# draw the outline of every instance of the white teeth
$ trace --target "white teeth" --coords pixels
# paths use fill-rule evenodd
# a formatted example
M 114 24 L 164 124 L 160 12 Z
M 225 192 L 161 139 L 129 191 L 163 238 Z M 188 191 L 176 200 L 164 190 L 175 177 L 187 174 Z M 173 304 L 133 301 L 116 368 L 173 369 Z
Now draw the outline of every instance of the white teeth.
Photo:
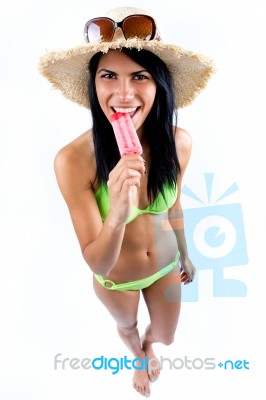
M 114 107 L 112 108 L 116 111 L 115 112 L 127 113 L 131 113 L 136 111 L 137 107 L 131 108 L 118 108 Z

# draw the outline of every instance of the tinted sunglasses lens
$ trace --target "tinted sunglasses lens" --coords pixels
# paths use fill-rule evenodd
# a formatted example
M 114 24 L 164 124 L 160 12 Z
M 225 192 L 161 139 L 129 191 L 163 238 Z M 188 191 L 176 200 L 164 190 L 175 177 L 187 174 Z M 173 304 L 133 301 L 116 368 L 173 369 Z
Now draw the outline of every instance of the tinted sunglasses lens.
M 87 27 L 87 33 L 88 41 L 91 43 L 96 42 L 100 42 L 102 41 L 107 42 L 111 41 L 113 35 L 114 29 L 114 25 L 112 21 L 107 19 L 102 18 L 100 19 L 95 19 L 88 22 Z
M 155 26 L 152 19 L 149 18 L 145 16 L 131 16 L 127 18 L 126 18 L 123 23 L 123 31 L 126 38 L 127 39 L 136 37 L 143 40 L 149 40 L 153 39 L 155 32 Z

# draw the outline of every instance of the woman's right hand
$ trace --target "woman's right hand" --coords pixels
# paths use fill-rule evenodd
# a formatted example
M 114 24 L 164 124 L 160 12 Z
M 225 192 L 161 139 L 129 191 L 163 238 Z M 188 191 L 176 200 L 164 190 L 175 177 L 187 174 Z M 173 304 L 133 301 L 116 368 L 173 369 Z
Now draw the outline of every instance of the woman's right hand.
M 140 185 L 141 176 L 145 174 L 145 167 L 143 158 L 139 155 L 133 154 L 131 155 L 123 156 L 112 171 L 110 172 L 107 184 L 109 192 L 110 206 L 110 215 L 116 224 L 121 224 L 126 222 L 131 213 L 133 203 L 136 197 L 137 191 Z

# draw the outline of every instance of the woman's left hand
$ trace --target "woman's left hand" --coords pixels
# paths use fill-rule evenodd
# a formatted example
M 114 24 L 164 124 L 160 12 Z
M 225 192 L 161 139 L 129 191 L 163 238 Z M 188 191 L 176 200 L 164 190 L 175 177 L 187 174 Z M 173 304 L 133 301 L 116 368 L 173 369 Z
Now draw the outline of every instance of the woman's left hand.
M 192 282 L 194 278 L 196 271 L 196 269 L 189 258 L 188 257 L 184 258 L 180 257 L 180 270 L 181 282 L 185 284 L 185 285 Z

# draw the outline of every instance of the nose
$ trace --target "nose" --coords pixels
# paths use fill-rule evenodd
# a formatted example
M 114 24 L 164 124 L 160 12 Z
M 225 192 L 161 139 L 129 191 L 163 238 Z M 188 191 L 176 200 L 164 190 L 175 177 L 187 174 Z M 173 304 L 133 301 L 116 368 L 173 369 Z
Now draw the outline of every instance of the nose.
M 134 96 L 134 92 L 130 78 L 126 77 L 120 77 L 117 82 L 117 88 L 116 93 L 117 97 L 120 102 L 127 102 L 131 100 Z

